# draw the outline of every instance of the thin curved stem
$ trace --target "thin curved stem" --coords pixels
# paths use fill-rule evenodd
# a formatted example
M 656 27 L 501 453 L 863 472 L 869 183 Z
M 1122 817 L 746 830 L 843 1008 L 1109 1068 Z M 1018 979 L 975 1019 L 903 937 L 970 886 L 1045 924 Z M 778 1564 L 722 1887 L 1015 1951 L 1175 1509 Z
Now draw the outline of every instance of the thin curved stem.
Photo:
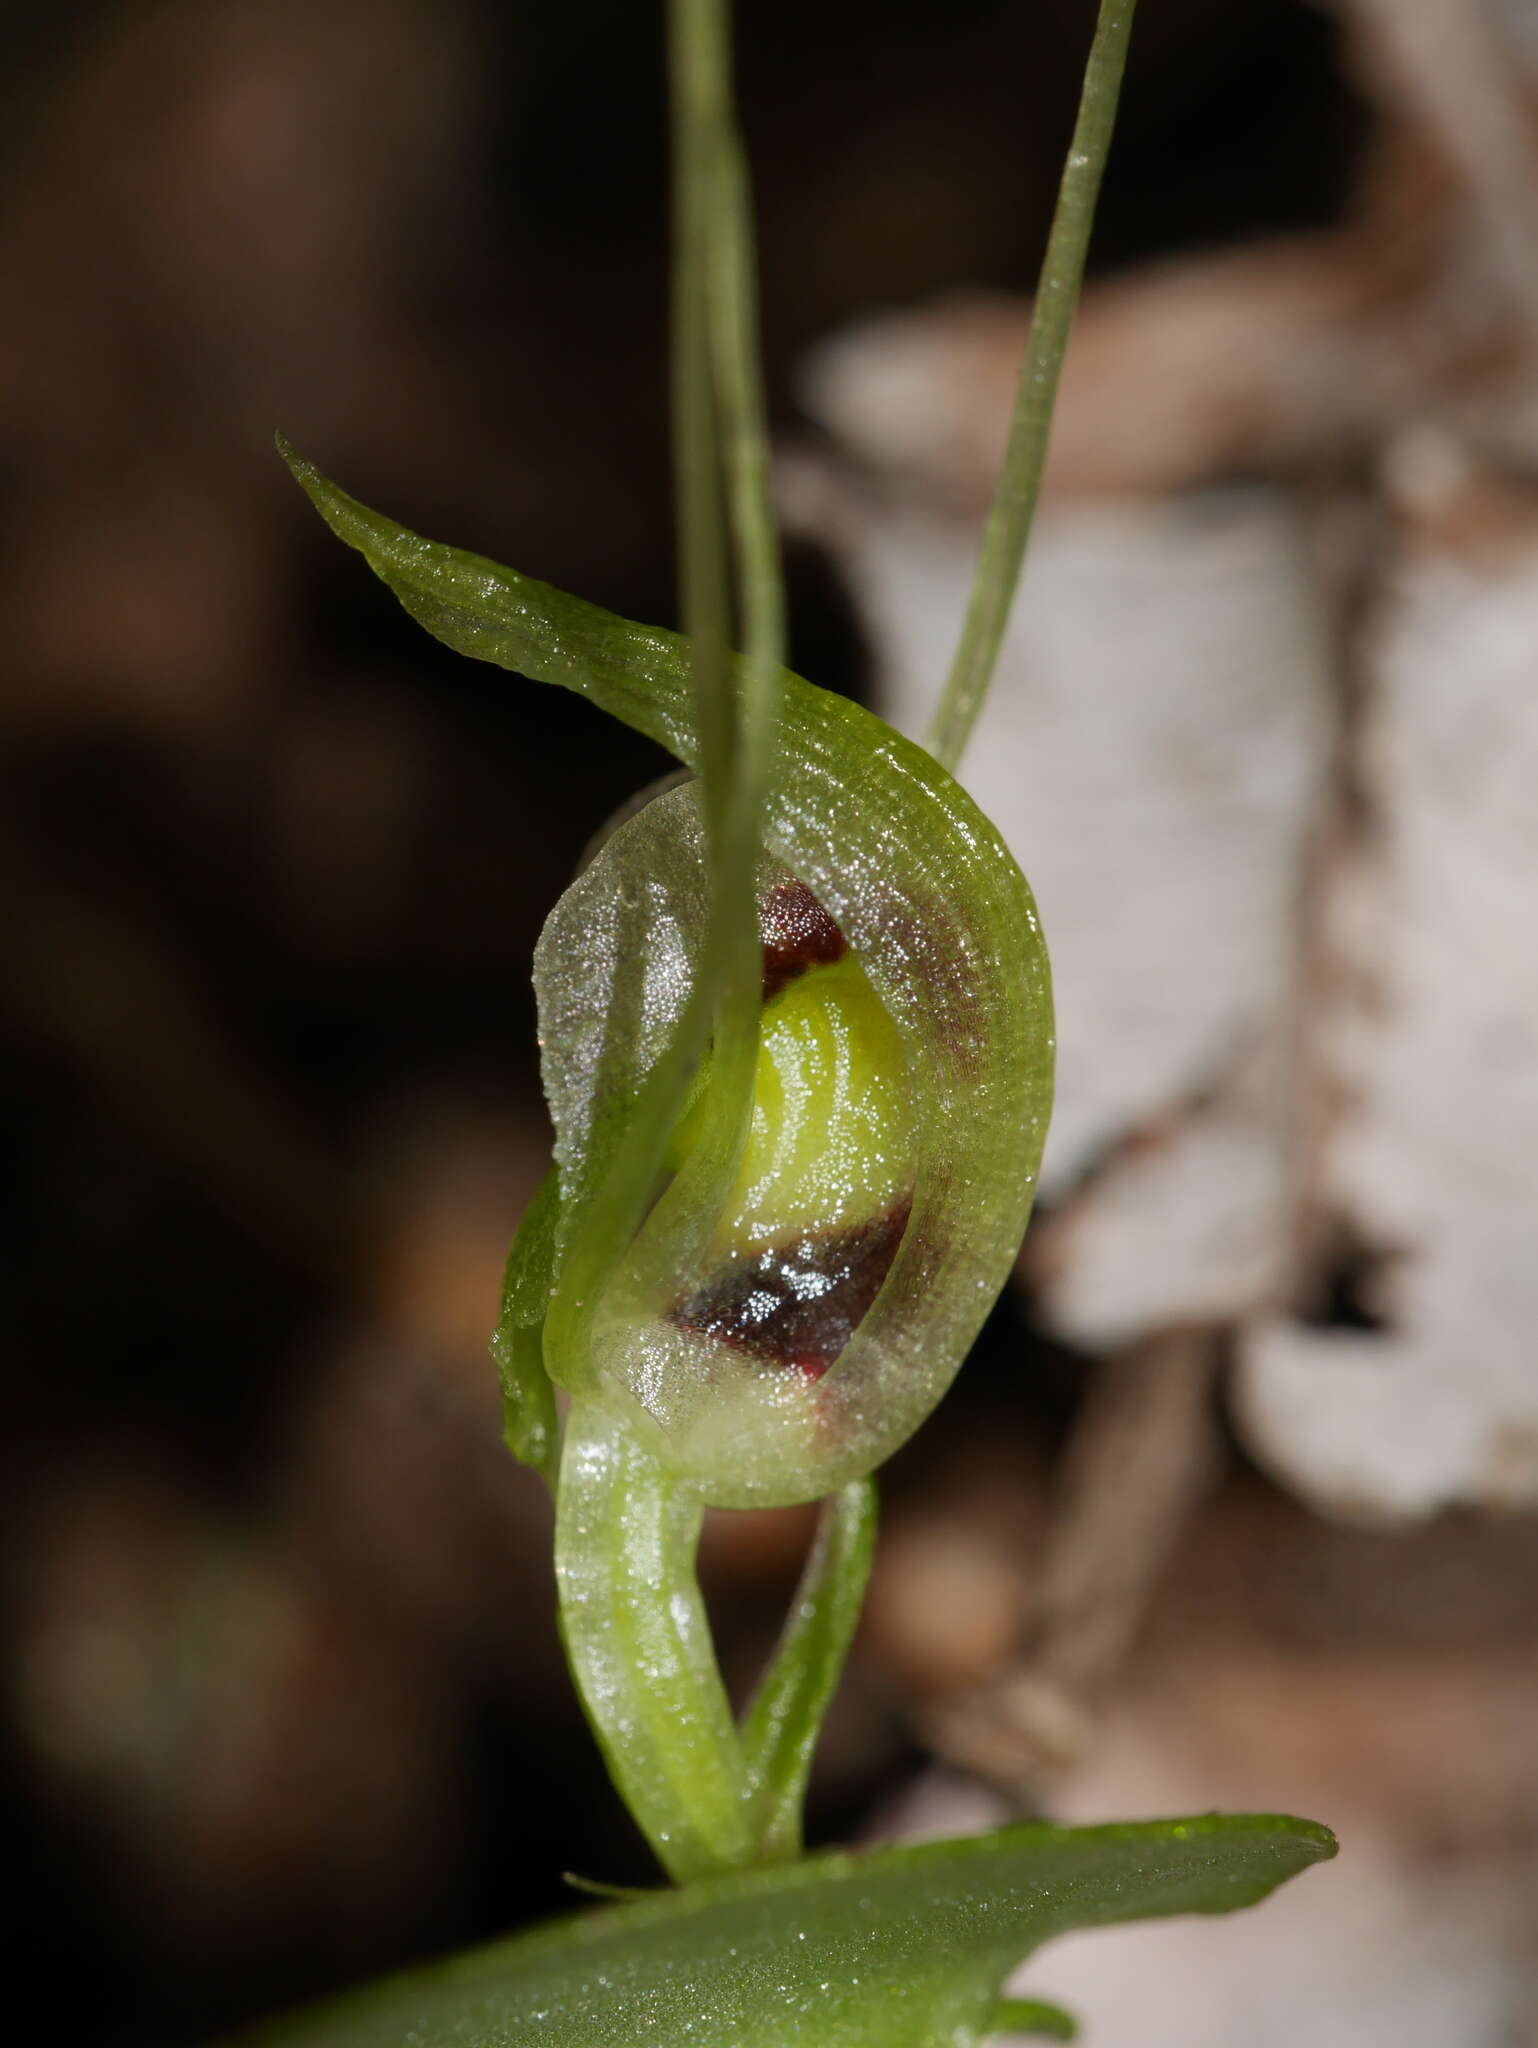
M 727 501 L 740 603 L 741 639 L 743 654 L 739 771 L 736 792 L 739 830 L 756 835 L 771 758 L 786 645 L 785 601 L 781 555 L 773 498 L 770 441 L 759 354 L 759 321 L 751 197 L 744 149 L 728 106 L 718 138 L 710 295 L 711 328 L 718 387 Z
M 951 771 L 957 768 L 991 681 L 1009 617 L 1040 492 L 1061 368 L 1081 288 L 1097 199 L 1109 150 L 1135 9 L 1135 0 L 1102 0 L 1081 99 L 1042 271 L 1001 474 L 988 518 L 963 629 L 947 682 L 925 741 L 932 753 Z
M 701 778 L 717 883 L 726 894 L 751 894 L 763 785 L 768 771 L 785 638 L 783 581 L 772 497 L 769 439 L 758 346 L 758 315 L 750 188 L 733 106 L 729 0 L 670 0 L 670 78 L 673 108 L 675 261 L 673 382 L 676 484 L 684 629 L 696 646 L 695 682 L 702 725 Z M 725 655 L 731 616 L 727 537 L 738 590 L 744 660 L 740 686 L 734 689 Z
M 670 78 L 673 110 L 675 258 L 673 380 L 676 488 L 681 568 L 680 598 L 685 632 L 703 642 L 695 673 L 702 714 L 721 728 L 701 750 L 707 812 L 754 857 L 761 785 L 768 769 L 786 635 L 783 578 L 772 496 L 770 446 L 759 356 L 756 263 L 747 165 L 733 109 L 729 0 L 670 0 Z M 725 536 L 728 531 L 739 596 L 744 666 L 740 692 L 733 692 L 724 661 L 730 611 Z
M 555 1557 L 562 1635 L 573 1677 L 617 1789 L 669 1874 L 677 1883 L 741 1867 L 752 1857 L 742 1753 L 716 1661 L 694 1567 L 702 1507 L 679 1490 L 627 1426 L 579 1398 L 568 1415 L 557 1492 Z
M 720 10 L 708 0 L 670 0 L 668 49 L 672 126 L 672 410 L 681 625 L 692 644 L 703 789 L 707 819 L 714 827 L 724 814 L 736 766 L 736 713 L 727 672 L 730 607 L 718 412 L 710 324 L 711 236 L 717 209 L 715 162 L 726 54 Z
M 876 1498 L 874 1483 L 868 1477 L 851 1483 L 824 1504 L 818 1530 L 777 1650 L 742 1723 L 742 1742 L 759 1857 L 765 1860 L 790 1860 L 802 1851 L 802 1811 L 813 1755 L 824 1716 L 840 1678 L 863 1603 L 875 1542 Z

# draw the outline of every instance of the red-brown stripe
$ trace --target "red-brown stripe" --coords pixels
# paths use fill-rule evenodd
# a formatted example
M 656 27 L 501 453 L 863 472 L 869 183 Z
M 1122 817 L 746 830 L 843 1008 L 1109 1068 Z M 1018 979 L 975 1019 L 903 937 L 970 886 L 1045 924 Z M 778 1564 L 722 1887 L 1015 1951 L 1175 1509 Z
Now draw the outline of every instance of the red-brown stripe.
M 759 902 L 759 917 L 763 951 L 763 1000 L 767 1002 L 790 982 L 811 967 L 836 963 L 849 949 L 840 929 L 806 884 L 792 878 L 774 886 Z

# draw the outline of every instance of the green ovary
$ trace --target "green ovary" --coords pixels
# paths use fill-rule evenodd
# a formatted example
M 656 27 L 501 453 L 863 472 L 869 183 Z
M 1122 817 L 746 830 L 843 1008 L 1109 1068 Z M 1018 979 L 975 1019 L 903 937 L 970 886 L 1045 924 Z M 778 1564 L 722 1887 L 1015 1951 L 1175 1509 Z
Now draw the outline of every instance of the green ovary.
M 738 1176 L 711 1240 L 712 1252 L 737 1256 L 789 1239 L 828 1238 L 881 1217 L 911 1191 L 917 1133 L 902 1041 L 855 957 L 850 954 L 831 964 L 809 967 L 764 1006 L 755 1070 L 750 1127 Z M 697 1137 L 702 1105 L 697 1101 L 676 1134 L 670 1164 L 679 1164 Z

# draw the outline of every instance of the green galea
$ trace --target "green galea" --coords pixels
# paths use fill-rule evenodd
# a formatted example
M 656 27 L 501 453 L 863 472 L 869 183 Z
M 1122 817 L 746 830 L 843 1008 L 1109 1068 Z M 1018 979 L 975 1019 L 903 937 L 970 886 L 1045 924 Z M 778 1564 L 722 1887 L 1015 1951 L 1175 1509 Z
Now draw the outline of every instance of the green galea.
M 786 673 L 763 822 L 769 869 L 759 893 L 767 960 L 800 915 L 834 952 L 769 985 L 745 1156 L 727 1199 L 702 1206 L 686 1170 L 647 1211 L 620 1213 L 637 1130 L 683 1042 L 708 913 L 708 878 L 695 785 L 669 790 L 617 827 L 551 913 L 535 956 L 544 1083 L 555 1132 L 556 1182 L 530 1212 L 511 1260 L 498 1351 L 510 1400 L 510 1438 L 550 1471 L 556 1454 L 552 1382 L 572 1396 L 567 1429 L 622 1427 L 676 1488 L 700 1504 L 741 1507 L 817 1500 L 871 1471 L 915 1430 L 944 1393 L 1011 1269 L 1028 1215 L 1050 1106 L 1054 1041 L 1047 957 L 1031 892 L 995 828 L 933 757 L 860 707 Z M 456 650 L 578 691 L 695 767 L 699 749 L 690 648 L 678 635 L 630 623 L 499 565 L 411 534 L 351 499 L 290 452 L 293 469 L 321 512 L 428 629 Z M 690 1164 L 691 1127 L 673 1110 L 645 1175 Z

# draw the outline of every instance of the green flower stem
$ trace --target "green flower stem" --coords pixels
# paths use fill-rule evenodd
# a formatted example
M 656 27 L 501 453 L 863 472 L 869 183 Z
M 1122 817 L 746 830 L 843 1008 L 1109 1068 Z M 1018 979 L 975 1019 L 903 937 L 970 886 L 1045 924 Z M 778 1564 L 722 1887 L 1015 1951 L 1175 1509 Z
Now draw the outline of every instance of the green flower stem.
M 759 322 L 751 197 L 744 149 L 729 112 L 722 118 L 716 153 L 717 205 L 714 210 L 710 286 L 710 321 L 718 383 L 728 510 L 739 594 L 744 662 L 740 691 L 740 758 L 737 795 L 739 827 L 755 834 L 770 766 L 786 640 L 783 573 L 773 497 L 770 441 L 758 349 Z
M 824 1505 L 819 1528 L 779 1646 L 743 1722 L 742 1740 L 759 1857 L 764 1861 L 791 1860 L 803 1853 L 802 1810 L 816 1741 L 859 1618 L 872 1559 L 876 1525 L 876 1494 L 872 1481 L 854 1481 Z
M 857 1622 L 870 1569 L 875 1527 L 875 1492 L 870 1480 L 854 1482 L 828 1501 L 779 1647 L 737 1735 L 723 1690 L 695 1574 L 701 1507 L 637 1444 L 634 1431 L 578 1400 L 568 1420 L 557 1491 L 556 1565 L 562 1634 L 579 1692 L 617 1788 L 670 1876 L 678 1883 L 760 1862 L 790 1861 L 802 1851 L 802 1809 L 815 1743 Z
M 676 485 L 681 567 L 681 607 L 686 633 L 704 651 L 696 666 L 707 815 L 751 882 L 763 788 L 768 772 L 786 636 L 783 579 L 771 487 L 770 445 L 758 352 L 758 316 L 751 200 L 746 163 L 732 104 L 728 0 L 670 0 L 670 83 L 673 109 L 675 264 L 673 376 Z M 740 603 L 744 671 L 736 683 L 727 675 L 725 652 L 729 614 L 722 510 L 728 518 Z
M 714 164 L 727 59 L 724 24 L 710 0 L 670 0 L 668 41 L 673 150 L 672 418 L 681 623 L 692 647 L 702 777 L 708 818 L 717 832 L 728 806 L 736 763 L 736 708 L 727 677 L 729 590 L 716 391 L 709 316 L 712 226 L 716 207 Z
M 557 1494 L 555 1555 L 562 1632 L 570 1667 L 615 1784 L 670 1876 L 679 1883 L 741 1867 L 753 1859 L 742 1754 L 716 1661 L 694 1567 L 702 1507 L 674 1484 L 628 1426 L 578 1398 L 568 1416 Z
M 669 39 L 674 161 L 673 389 L 681 610 L 693 647 L 703 806 L 712 881 L 711 921 L 700 980 L 713 1020 L 711 1078 L 702 1128 L 674 1197 L 649 1227 L 649 1239 L 668 1239 L 670 1261 L 678 1261 L 680 1214 L 707 1230 L 736 1171 L 746 1131 L 758 1028 L 760 968 L 753 897 L 784 650 L 784 596 L 770 484 L 769 444 L 757 351 L 757 312 L 749 183 L 732 105 L 728 0 L 669 0 Z M 744 655 L 739 678 L 727 666 L 730 607 L 725 525 L 729 524 L 738 586 Z M 638 1269 L 648 1260 L 646 1244 L 638 1247 Z
M 1023 562 L 1044 472 L 1054 404 L 1070 330 L 1079 299 L 1098 194 L 1109 150 L 1135 9 L 1135 0 L 1102 0 L 1082 96 L 1042 271 L 1001 474 L 986 526 L 964 625 L 953 664 L 925 742 L 934 756 L 955 772 L 993 676 Z

